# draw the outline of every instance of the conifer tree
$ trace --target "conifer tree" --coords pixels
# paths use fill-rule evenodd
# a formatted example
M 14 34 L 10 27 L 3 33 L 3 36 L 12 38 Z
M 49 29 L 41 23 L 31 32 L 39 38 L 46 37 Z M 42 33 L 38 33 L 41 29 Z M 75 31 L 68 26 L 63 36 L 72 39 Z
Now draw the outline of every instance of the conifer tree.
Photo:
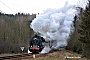
M 83 46 L 82 48 L 84 56 L 89 57 L 90 55 L 90 51 L 89 53 L 90 49 L 90 0 L 88 4 L 86 7 L 86 9 L 81 12 L 82 14 L 81 15 L 81 19 L 82 21 L 80 25 L 80 30 L 79 28 L 78 32 L 80 35 L 79 41 L 80 40 L 82 42 Z
M 87 7 L 86 5 L 86 10 L 84 10 L 82 14 L 83 14 L 82 18 L 81 19 L 82 21 L 80 26 L 81 28 L 79 31 L 79 32 L 81 35 L 79 40 L 82 42 L 86 44 L 89 44 L 90 42 L 90 2 Z

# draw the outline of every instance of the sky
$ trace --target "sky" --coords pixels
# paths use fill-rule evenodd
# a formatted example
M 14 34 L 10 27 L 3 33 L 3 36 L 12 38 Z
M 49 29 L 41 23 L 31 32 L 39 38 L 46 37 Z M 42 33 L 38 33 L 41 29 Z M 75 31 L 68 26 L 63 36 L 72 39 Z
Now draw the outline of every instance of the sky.
M 83 3 L 86 3 L 82 1 L 85 1 L 83 0 L 0 0 L 0 11 L 7 14 L 15 14 L 19 12 L 24 13 L 30 13 L 30 14 L 34 13 L 38 14 L 36 13 L 43 13 L 43 11 L 49 8 L 56 9 L 63 7 L 66 1 L 70 2 L 68 3 L 71 4 L 78 4 L 79 6 L 83 6 L 82 2 Z M 82 4 L 80 4 L 80 3 L 81 3 Z

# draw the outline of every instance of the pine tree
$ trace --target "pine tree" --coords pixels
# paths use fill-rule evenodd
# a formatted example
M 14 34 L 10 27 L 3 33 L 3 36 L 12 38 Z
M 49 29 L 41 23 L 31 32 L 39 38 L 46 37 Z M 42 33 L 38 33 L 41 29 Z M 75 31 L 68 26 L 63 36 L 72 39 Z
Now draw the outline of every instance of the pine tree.
M 80 33 L 80 38 L 79 39 L 82 43 L 83 45 L 82 50 L 83 48 L 83 52 L 86 57 L 89 57 L 90 55 L 90 51 L 89 53 L 90 49 L 90 0 L 88 4 L 86 7 L 86 9 L 81 12 L 82 14 L 81 15 L 81 19 L 82 21 L 80 25 L 80 29 L 78 31 L 79 35 Z
M 79 40 L 84 43 L 87 44 L 89 44 L 90 42 L 90 2 L 87 7 L 86 5 L 86 10 L 84 10 L 82 14 L 83 14 L 81 21 L 82 20 L 80 27 L 82 28 L 79 30 L 79 32 L 81 35 Z

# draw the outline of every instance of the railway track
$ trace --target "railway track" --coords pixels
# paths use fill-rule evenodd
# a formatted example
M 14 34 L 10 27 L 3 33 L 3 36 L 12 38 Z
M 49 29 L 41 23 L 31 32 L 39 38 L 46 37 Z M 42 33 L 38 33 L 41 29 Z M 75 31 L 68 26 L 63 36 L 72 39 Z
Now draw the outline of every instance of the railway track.
M 45 54 L 31 54 L 25 53 L 21 53 L 23 54 L 19 54 L 10 56 L 2 56 L 1 55 L 0 60 L 19 60 L 24 59 L 33 58 L 33 55 L 35 55 L 35 57 L 37 57 L 46 56 L 47 54 L 47 53 Z M 49 52 L 50 53 L 54 52 L 55 51 L 59 51 L 57 50 L 53 50 Z
M 0 57 L 0 60 L 20 60 L 24 59 L 33 58 L 33 55 L 36 57 L 45 56 L 46 54 L 17 54 L 19 55 L 7 56 Z
M 27 58 L 29 58 L 33 57 L 32 54 L 19 54 L 19 55 L 7 56 L 0 57 L 0 60 L 19 60 Z

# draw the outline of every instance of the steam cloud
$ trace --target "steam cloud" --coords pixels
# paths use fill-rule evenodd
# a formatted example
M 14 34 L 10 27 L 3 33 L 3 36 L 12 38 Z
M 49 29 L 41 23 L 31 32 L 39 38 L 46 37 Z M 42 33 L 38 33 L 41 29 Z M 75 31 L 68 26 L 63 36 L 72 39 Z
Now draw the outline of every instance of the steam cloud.
M 67 44 L 67 40 L 69 39 L 70 35 L 74 30 L 73 23 L 74 19 L 73 19 L 75 15 L 76 13 L 77 15 L 77 11 L 75 5 L 69 5 L 66 1 L 66 3 L 62 8 L 58 9 L 47 9 L 46 12 L 45 10 L 43 14 L 37 15 L 35 19 L 34 19 L 30 25 L 30 26 L 33 30 L 35 32 L 39 32 L 40 33 L 42 37 L 44 37 L 46 41 L 52 41 L 53 39 L 54 42 L 51 48 L 48 47 L 50 46 L 46 46 L 41 53 L 46 53 L 50 51 L 52 49 L 57 49 L 63 46 L 66 46 Z

